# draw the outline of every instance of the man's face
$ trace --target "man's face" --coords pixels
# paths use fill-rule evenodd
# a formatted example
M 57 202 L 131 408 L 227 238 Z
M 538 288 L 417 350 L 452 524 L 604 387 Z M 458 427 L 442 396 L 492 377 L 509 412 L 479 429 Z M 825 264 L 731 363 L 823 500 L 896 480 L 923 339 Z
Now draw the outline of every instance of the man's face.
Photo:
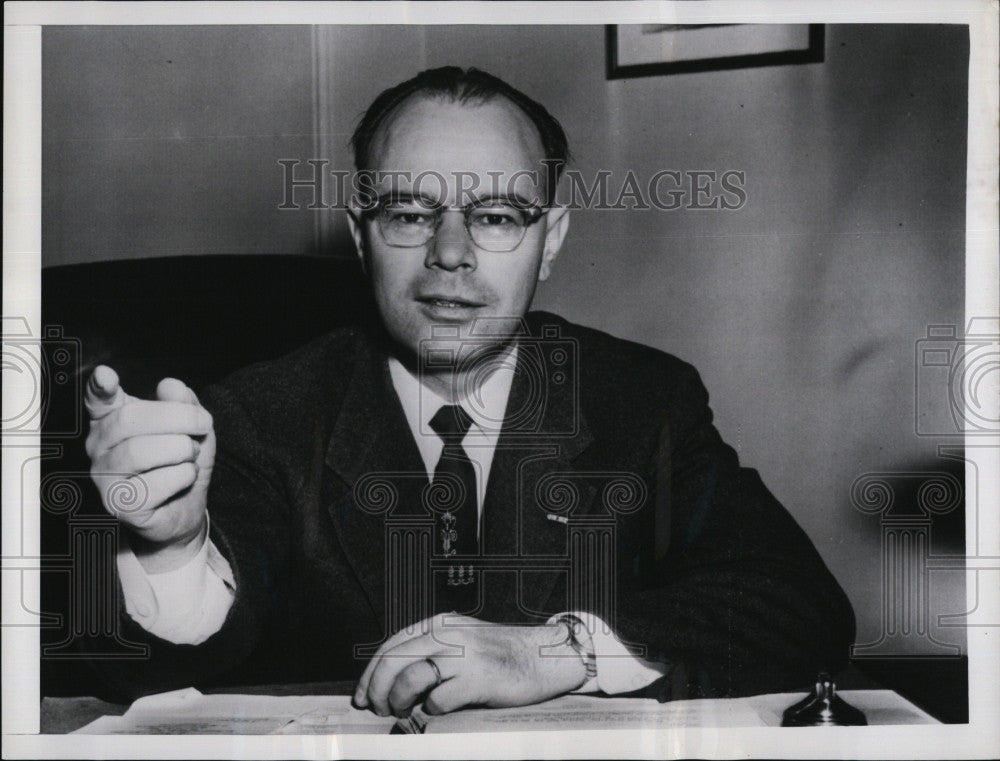
M 528 311 L 537 282 L 546 279 L 564 237 L 568 221 L 565 208 L 554 208 L 525 230 L 523 239 L 509 252 L 488 251 L 474 244 L 461 211 L 442 212 L 435 237 L 415 248 L 389 244 L 374 214 L 351 213 L 351 228 L 373 287 L 378 310 L 391 337 L 407 355 L 416 356 L 422 342 L 432 337 L 432 326 L 442 326 L 455 332 L 459 341 L 468 337 L 478 319 L 476 334 L 498 322 L 483 318 L 509 318 L 501 321 L 509 331 L 512 318 L 520 318 Z M 501 97 L 482 104 L 461 104 L 442 99 L 417 96 L 403 103 L 392 113 L 375 138 L 372 153 L 376 195 L 385 198 L 419 196 L 423 201 L 438 205 L 463 206 L 471 201 L 510 200 L 531 201 L 542 207 L 546 194 L 543 148 L 536 127 L 515 105 Z M 379 173 L 397 173 L 379 178 Z

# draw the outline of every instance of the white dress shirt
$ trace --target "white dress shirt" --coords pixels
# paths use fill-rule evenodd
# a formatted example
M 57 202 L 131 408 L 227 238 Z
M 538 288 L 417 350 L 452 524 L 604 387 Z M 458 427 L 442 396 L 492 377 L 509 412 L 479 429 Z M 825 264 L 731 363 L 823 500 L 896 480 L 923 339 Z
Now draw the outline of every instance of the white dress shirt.
M 210 539 L 206 540 L 198 554 L 180 568 L 165 573 L 147 574 L 127 544 L 126 532 L 122 532 L 117 562 L 127 613 L 146 630 L 160 638 L 178 644 L 199 644 L 221 629 L 235 596 L 235 583 L 230 565 Z M 517 345 L 478 388 L 474 397 L 457 400 L 474 421 L 461 444 L 476 471 L 478 514 L 480 527 L 487 484 L 513 379 L 517 353 Z M 574 611 L 591 632 L 597 661 L 597 677 L 588 681 L 578 692 L 602 691 L 608 694 L 627 692 L 646 686 L 666 671 L 666 666 L 640 659 L 631 654 L 599 617 L 584 611 Z M 391 379 L 428 475 L 431 480 L 444 447 L 443 440 L 430 428 L 430 420 L 441 406 L 453 404 L 426 386 L 394 357 L 389 359 L 389 368 Z M 561 614 L 548 619 L 552 624 Z

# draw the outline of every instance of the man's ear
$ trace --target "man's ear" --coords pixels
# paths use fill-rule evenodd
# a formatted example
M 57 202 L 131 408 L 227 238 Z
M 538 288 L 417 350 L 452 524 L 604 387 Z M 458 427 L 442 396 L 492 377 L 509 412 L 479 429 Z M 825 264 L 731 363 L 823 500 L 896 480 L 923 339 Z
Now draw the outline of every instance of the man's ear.
M 547 279 L 551 272 L 551 268 L 562 246 L 569 224 L 569 208 L 562 206 L 552 206 L 545 218 L 546 229 L 543 253 L 538 278 L 539 282 Z
M 356 200 L 353 199 L 348 202 L 347 211 L 348 225 L 356 247 L 356 251 L 361 263 L 363 271 L 367 272 L 364 237 L 362 214 L 361 208 L 357 205 Z

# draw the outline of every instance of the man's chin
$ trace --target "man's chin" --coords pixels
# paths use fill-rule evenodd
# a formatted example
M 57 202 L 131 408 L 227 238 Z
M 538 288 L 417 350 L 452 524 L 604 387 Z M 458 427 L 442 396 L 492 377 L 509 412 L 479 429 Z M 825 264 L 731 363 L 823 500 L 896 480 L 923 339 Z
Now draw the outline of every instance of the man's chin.
M 470 361 L 483 354 L 490 354 L 510 344 L 514 336 L 508 333 L 500 334 L 478 334 L 464 327 L 450 335 L 445 331 L 435 332 L 433 336 L 420 341 L 417 348 L 417 356 L 425 363 L 436 357 L 449 357 L 451 362 L 463 362 Z
M 521 333 L 522 316 L 506 316 L 495 314 L 489 306 L 467 305 L 451 306 L 417 301 L 415 310 L 409 312 L 409 324 L 405 332 L 415 337 L 418 343 L 430 342 L 479 341 L 485 343 L 502 343 Z
M 408 315 L 407 321 L 396 320 L 397 331 L 390 328 L 389 332 L 396 357 L 415 370 L 419 368 L 440 367 L 443 372 L 449 366 L 455 369 L 476 362 L 478 358 L 487 358 L 507 349 L 513 341 L 525 331 L 522 317 L 509 317 L 484 314 L 477 314 L 466 320 L 439 321 L 431 319 L 422 310 Z
M 423 337 L 417 341 L 414 348 L 418 367 L 427 372 L 454 373 L 466 374 L 480 363 L 495 358 L 506 350 L 519 333 L 520 319 L 480 317 L 466 322 L 428 323 L 421 333 Z

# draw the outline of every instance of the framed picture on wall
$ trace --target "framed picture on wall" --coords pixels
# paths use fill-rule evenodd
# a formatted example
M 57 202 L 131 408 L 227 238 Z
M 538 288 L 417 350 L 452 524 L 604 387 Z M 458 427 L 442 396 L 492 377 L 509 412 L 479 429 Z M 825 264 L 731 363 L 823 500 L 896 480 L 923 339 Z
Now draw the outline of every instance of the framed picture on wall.
M 717 24 L 695 25 L 657 24 L 633 24 L 629 25 L 607 25 L 606 30 L 607 79 L 613 79 L 753 67 L 822 62 L 824 58 L 824 24 Z

